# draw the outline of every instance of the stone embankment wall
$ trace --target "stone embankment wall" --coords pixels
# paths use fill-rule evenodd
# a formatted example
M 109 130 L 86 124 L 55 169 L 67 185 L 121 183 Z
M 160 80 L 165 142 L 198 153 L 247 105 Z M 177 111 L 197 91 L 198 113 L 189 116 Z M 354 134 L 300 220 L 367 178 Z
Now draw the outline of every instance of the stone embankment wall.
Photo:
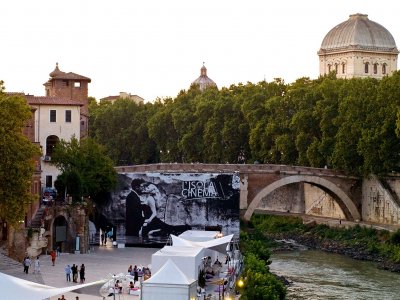
M 323 217 L 345 219 L 345 216 L 342 210 L 335 200 L 327 193 L 318 187 L 305 183 L 306 184 L 299 183 L 297 184 L 291 184 L 280 188 L 274 191 L 262 200 L 257 208 L 263 210 L 269 210 L 281 212 L 289 212 Z
M 283 212 L 300 213 L 304 213 L 305 208 L 303 198 L 303 191 L 302 184 L 291 184 L 277 189 L 271 193 L 261 201 L 257 209 L 271 210 L 276 211 Z
M 400 215 L 400 206 L 398 202 L 398 195 L 400 195 L 400 182 L 394 179 L 388 178 L 379 179 L 372 175 L 371 177 L 364 179 L 362 189 L 362 215 L 363 221 L 365 221 L 383 224 L 399 225 Z
M 309 215 L 324 217 L 332 218 L 345 219 L 345 216 L 342 210 L 338 204 L 329 194 L 317 187 L 309 184 L 304 184 L 305 213 Z

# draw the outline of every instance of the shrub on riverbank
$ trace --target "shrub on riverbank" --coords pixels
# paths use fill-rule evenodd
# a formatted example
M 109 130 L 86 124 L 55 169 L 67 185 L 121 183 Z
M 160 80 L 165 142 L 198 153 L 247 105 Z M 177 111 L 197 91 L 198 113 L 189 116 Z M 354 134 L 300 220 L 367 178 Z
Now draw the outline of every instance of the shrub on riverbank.
M 248 225 L 249 228 L 252 228 L 256 235 L 262 235 L 271 239 L 292 239 L 309 247 L 318 249 L 347 255 L 358 259 L 378 261 L 381 262 L 381 266 L 390 270 L 400 272 L 400 240 L 400 230 L 393 233 L 385 230 L 379 230 L 358 225 L 348 228 L 330 227 L 323 224 L 315 225 L 303 224 L 302 218 L 282 216 L 260 215 L 254 215 Z
M 241 234 L 240 240 L 241 250 L 244 256 L 244 270 L 242 274 L 244 283 L 243 287 L 239 288 L 242 300 L 251 300 L 255 299 L 266 300 L 283 300 L 286 296 L 286 287 L 278 278 L 269 272 L 270 257 L 271 253 L 268 247 L 268 241 L 259 231 L 249 230 L 246 228 Z

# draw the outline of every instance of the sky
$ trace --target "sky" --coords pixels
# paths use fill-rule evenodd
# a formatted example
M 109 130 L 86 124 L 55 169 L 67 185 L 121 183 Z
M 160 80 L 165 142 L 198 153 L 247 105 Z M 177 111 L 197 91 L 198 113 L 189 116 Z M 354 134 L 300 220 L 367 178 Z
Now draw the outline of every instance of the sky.
M 44 84 L 58 61 L 60 71 L 72 72 L 91 78 L 88 95 L 98 99 L 123 92 L 139 95 L 147 101 L 153 101 L 157 98 L 176 97 L 181 90 L 189 88 L 191 83 L 200 76 L 200 71 L 204 61 L 208 76 L 221 88 L 240 83 L 269 81 L 280 78 L 289 84 L 302 77 L 316 79 L 319 75 L 318 51 L 325 35 L 338 24 L 347 20 L 350 14 L 362 13 L 389 30 L 400 49 L 400 20 L 399 16 L 400 2 L 393 0 L 337 0 L 333 1 L 299 0 L 264 1 L 260 0 L 205 0 L 201 1 L 185 0 L 70 0 L 66 1 L 50 0 L 3 0 L 0 9 L 0 79 L 5 82 L 6 91 L 45 96 Z

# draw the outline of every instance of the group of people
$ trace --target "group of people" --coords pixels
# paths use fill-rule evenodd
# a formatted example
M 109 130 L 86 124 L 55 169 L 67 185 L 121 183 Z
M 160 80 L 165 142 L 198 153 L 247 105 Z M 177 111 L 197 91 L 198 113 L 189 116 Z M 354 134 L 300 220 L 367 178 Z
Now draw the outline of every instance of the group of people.
M 66 282 L 71 282 L 71 274 L 72 276 L 72 280 L 74 283 L 78 283 L 78 273 L 79 275 L 79 282 L 81 283 L 85 283 L 85 266 L 86 265 L 82 264 L 79 269 L 78 265 L 73 264 L 71 267 L 69 264 L 65 267 Z
M 32 264 L 32 261 L 28 255 L 24 257 L 23 262 L 23 269 L 24 273 L 28 274 L 29 272 L 29 268 Z M 34 269 L 34 274 L 36 273 L 40 273 L 40 263 L 39 256 L 33 261 Z
M 131 283 L 130 285 L 130 289 L 131 288 L 134 288 L 135 283 L 139 281 L 139 270 L 136 264 L 133 268 L 132 265 L 130 265 L 128 269 L 128 273 L 132 276 L 134 277 L 133 286 L 131 287 Z

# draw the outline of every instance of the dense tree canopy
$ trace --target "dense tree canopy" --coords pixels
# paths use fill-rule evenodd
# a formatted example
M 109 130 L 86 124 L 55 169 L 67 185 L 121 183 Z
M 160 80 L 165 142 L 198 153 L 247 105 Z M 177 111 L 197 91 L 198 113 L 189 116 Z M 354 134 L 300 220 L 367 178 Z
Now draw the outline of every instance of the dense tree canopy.
M 317 167 L 328 167 L 356 175 L 377 174 L 400 170 L 400 71 L 379 80 L 369 78 L 337 79 L 333 73 L 316 79 L 302 78 L 291 84 L 286 84 L 280 79 L 269 82 L 240 84 L 219 90 L 215 87 L 209 88 L 202 92 L 194 85 L 188 91 L 182 90 L 176 98 L 159 99 L 153 104 L 138 105 L 126 100 L 118 100 L 113 105 L 92 103 L 90 111 L 92 118 L 91 136 L 104 146 L 116 164 L 133 164 L 167 162 L 235 163 L 240 162 L 298 165 Z
M 40 149 L 36 146 L 23 135 L 23 130 L 28 121 L 33 116 L 30 108 L 23 97 L 16 95 L 10 95 L 3 93 L 4 88 L 2 80 L 0 83 L 0 218 L 15 226 L 19 221 L 24 220 L 25 210 L 28 204 L 35 200 L 30 191 L 35 164 L 34 157 L 40 155 Z
M 68 142 L 62 140 L 57 145 L 54 151 L 51 162 L 61 170 L 61 174 L 58 177 L 55 184 L 58 191 L 62 193 L 68 194 L 73 197 L 73 201 L 80 201 L 81 197 L 90 197 L 96 201 L 97 195 L 111 190 L 115 187 L 116 181 L 116 173 L 113 167 L 112 160 L 105 155 L 104 148 L 90 138 L 79 141 L 74 137 Z

